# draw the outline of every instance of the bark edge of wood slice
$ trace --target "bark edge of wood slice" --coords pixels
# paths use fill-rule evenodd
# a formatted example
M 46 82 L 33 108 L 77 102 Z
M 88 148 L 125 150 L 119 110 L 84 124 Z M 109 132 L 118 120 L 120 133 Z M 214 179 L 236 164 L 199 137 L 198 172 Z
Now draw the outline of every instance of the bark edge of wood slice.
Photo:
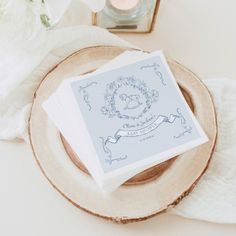
M 158 177 L 142 183 L 121 186 L 118 190 L 108 196 L 104 196 L 90 177 L 82 171 L 77 168 L 68 156 L 61 139 L 60 134 L 51 123 L 41 107 L 42 102 L 48 98 L 51 93 L 55 90 L 62 80 L 68 77 L 89 72 L 95 69 L 124 51 L 134 49 L 110 46 L 100 46 L 82 49 L 72 55 L 57 65 L 47 74 L 40 84 L 35 94 L 29 122 L 29 136 L 32 149 L 37 162 L 43 173 L 55 189 L 59 191 L 63 196 L 73 204 L 85 211 L 97 216 L 120 223 L 134 222 L 147 219 L 153 216 L 165 211 L 170 207 L 175 206 L 185 196 L 191 191 L 207 168 L 215 146 L 217 131 L 216 117 L 213 102 L 210 93 L 201 81 L 190 71 L 175 61 L 168 60 L 169 65 L 176 78 L 179 85 L 187 95 L 186 99 L 194 110 L 195 115 L 208 136 L 209 142 L 180 155 L 175 159 L 171 163 Z

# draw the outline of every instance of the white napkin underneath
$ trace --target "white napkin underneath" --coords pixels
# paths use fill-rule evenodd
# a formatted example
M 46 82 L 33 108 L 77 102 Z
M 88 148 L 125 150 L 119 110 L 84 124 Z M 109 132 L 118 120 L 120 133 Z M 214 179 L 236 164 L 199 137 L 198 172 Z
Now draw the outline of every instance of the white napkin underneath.
M 134 46 L 100 28 L 84 26 L 52 31 L 51 35 L 44 40 L 47 40 L 28 54 L 14 54 L 14 52 L 5 50 L 5 60 L 0 61 L 0 67 L 5 68 L 5 73 L 11 76 L 9 80 L 5 80 L 0 74 L 0 94 L 4 95 L 0 103 L 0 139 L 26 138 L 26 130 L 28 117 L 28 113 L 34 92 L 39 82 L 48 71 L 60 61 L 69 55 L 78 50 L 86 47 L 98 45 L 112 45 L 134 47 Z M 195 188 L 177 207 L 169 212 L 180 215 L 187 217 L 222 223 L 236 223 L 236 152 L 236 110 L 235 106 L 236 102 L 236 81 L 225 79 L 210 79 L 204 81 L 210 90 L 214 98 L 217 111 L 218 125 L 218 139 L 216 148 L 212 160 L 208 169 Z M 22 42 L 21 50 L 27 47 L 26 43 Z M 10 56 L 14 56 L 14 62 Z M 19 71 L 21 76 L 17 75 Z

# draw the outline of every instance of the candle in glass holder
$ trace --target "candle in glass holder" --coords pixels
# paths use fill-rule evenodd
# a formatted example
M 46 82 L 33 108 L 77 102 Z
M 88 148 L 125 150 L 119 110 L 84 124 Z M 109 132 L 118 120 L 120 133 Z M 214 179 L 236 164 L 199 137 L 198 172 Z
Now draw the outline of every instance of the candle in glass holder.
M 146 5 L 147 7 L 146 1 L 149 1 L 147 0 L 107 0 L 106 2 L 106 6 L 103 11 L 106 15 L 113 19 L 115 22 L 128 24 L 133 22 L 139 19 L 144 15 L 146 14 L 147 10 Z
M 95 14 L 93 14 L 93 24 L 110 30 L 114 32 L 151 32 L 155 16 L 159 6 L 160 0 L 106 0 L 106 4 L 102 11 Z
M 115 8 L 119 10 L 123 10 L 125 11 L 130 10 L 134 8 L 138 5 L 139 1 L 140 0 L 110 0 L 111 5 Z

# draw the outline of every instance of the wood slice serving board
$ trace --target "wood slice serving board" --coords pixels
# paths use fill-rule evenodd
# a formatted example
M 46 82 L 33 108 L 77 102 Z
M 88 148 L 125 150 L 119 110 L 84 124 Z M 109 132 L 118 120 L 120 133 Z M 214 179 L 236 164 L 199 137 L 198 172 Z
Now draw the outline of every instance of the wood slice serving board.
M 42 102 L 46 100 L 56 89 L 63 80 L 69 77 L 90 72 L 94 70 L 126 50 L 133 50 L 125 48 L 105 46 L 87 48 L 79 51 L 69 57 L 59 64 L 46 75 L 36 92 L 34 98 L 29 125 L 29 134 L 32 148 L 37 161 L 43 173 L 54 187 L 66 198 L 76 206 L 94 215 L 117 222 L 124 223 L 138 221 L 149 218 L 174 206 L 185 196 L 189 193 L 207 168 L 213 152 L 215 144 L 217 131 L 214 106 L 209 92 L 199 79 L 191 72 L 181 65 L 173 61 L 167 60 L 187 101 L 209 138 L 209 142 L 151 168 L 133 177 L 120 187 L 114 192 L 108 195 L 104 194 L 97 186 L 79 159 L 46 115 L 41 106 Z

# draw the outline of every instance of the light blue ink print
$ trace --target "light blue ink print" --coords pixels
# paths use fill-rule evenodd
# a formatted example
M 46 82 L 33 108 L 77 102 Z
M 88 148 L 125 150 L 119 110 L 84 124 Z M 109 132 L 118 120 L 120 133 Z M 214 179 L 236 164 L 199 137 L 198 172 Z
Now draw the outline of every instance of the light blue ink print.
M 158 115 L 156 119 L 150 124 L 142 128 L 130 130 L 131 129 L 121 129 L 117 130 L 114 136 L 109 136 L 106 138 L 100 137 L 101 141 L 102 139 L 102 144 L 104 152 L 108 155 L 111 160 L 112 156 L 112 153 L 111 148 L 108 148 L 107 145 L 112 144 L 114 145 L 118 143 L 118 142 L 122 137 L 125 138 L 132 138 L 149 134 L 150 132 L 154 131 L 160 126 L 164 123 L 174 124 L 174 122 L 178 119 L 179 119 L 182 126 L 186 123 L 186 120 L 182 114 L 179 108 L 176 109 L 176 114 L 171 114 L 168 116 L 162 115 Z M 179 138 L 189 131 L 190 134 L 191 130 L 189 128 L 192 128 L 190 127 L 187 129 L 186 129 L 178 135 L 173 137 L 175 138 Z M 112 162 L 108 163 L 112 165 Z
M 119 96 L 121 100 L 125 102 L 125 105 L 124 110 L 129 109 L 135 109 L 139 107 L 139 106 L 143 104 L 138 100 L 140 99 L 140 95 L 134 94 L 130 95 L 124 94 L 122 94 Z
M 106 157 L 105 160 L 109 165 L 113 164 L 113 162 L 117 161 L 121 161 L 126 159 L 127 157 L 127 155 L 122 156 L 117 158 L 118 157 L 114 158 L 110 149 L 106 146 L 105 142 L 106 142 L 103 137 L 99 137 L 102 143 L 102 146 L 104 151 L 107 155 L 107 159 Z
M 133 120 L 141 118 L 151 107 L 153 103 L 157 102 L 159 94 L 157 90 L 153 89 L 149 89 L 144 81 L 138 79 L 134 76 L 125 77 L 121 76 L 118 79 L 106 85 L 106 89 L 104 97 L 105 102 L 105 106 L 102 106 L 101 110 L 102 114 L 110 118 L 116 117 L 120 119 L 129 119 Z
M 179 108 L 178 107 L 177 112 L 181 118 L 181 125 L 183 129 L 183 131 L 182 131 L 177 135 L 172 136 L 177 139 L 182 137 L 186 134 L 188 133 L 189 135 L 192 131 L 192 127 L 191 126 L 187 126 L 186 124 L 186 120 L 182 114 Z
M 87 90 L 87 88 L 88 88 L 93 85 L 95 85 L 98 83 L 96 82 L 91 82 L 87 84 L 84 86 L 79 86 L 78 92 L 81 93 L 81 91 L 83 95 L 83 99 L 88 108 L 88 109 L 90 112 L 92 108 L 90 103 L 89 100 L 89 94 Z
M 152 156 L 180 146 L 198 139 L 202 136 L 201 135 L 179 92 L 161 58 L 158 56 L 128 65 L 124 67 L 102 73 L 92 75 L 83 80 L 78 80 L 71 83 L 71 87 L 78 104 L 78 108 L 83 118 L 90 137 L 103 171 L 107 173 L 143 160 Z
M 186 134 L 188 133 L 189 135 L 192 131 L 192 127 L 190 126 L 183 126 L 184 130 L 184 131 L 179 134 L 173 137 L 175 138 L 178 139 L 176 138 L 181 138 L 182 137 Z
M 160 81 L 163 86 L 166 86 L 167 85 L 164 79 L 162 74 L 159 69 L 160 65 L 155 62 L 152 64 L 145 65 L 140 67 L 141 70 L 146 69 L 153 69 L 154 74 L 155 74 Z
M 143 119 L 145 120 L 140 119 L 137 123 L 132 123 L 134 124 L 128 123 L 129 122 L 123 124 L 122 127 L 125 128 L 129 128 L 142 127 L 147 124 L 154 120 L 156 117 L 157 116 L 153 114 L 149 114 L 148 116 Z

